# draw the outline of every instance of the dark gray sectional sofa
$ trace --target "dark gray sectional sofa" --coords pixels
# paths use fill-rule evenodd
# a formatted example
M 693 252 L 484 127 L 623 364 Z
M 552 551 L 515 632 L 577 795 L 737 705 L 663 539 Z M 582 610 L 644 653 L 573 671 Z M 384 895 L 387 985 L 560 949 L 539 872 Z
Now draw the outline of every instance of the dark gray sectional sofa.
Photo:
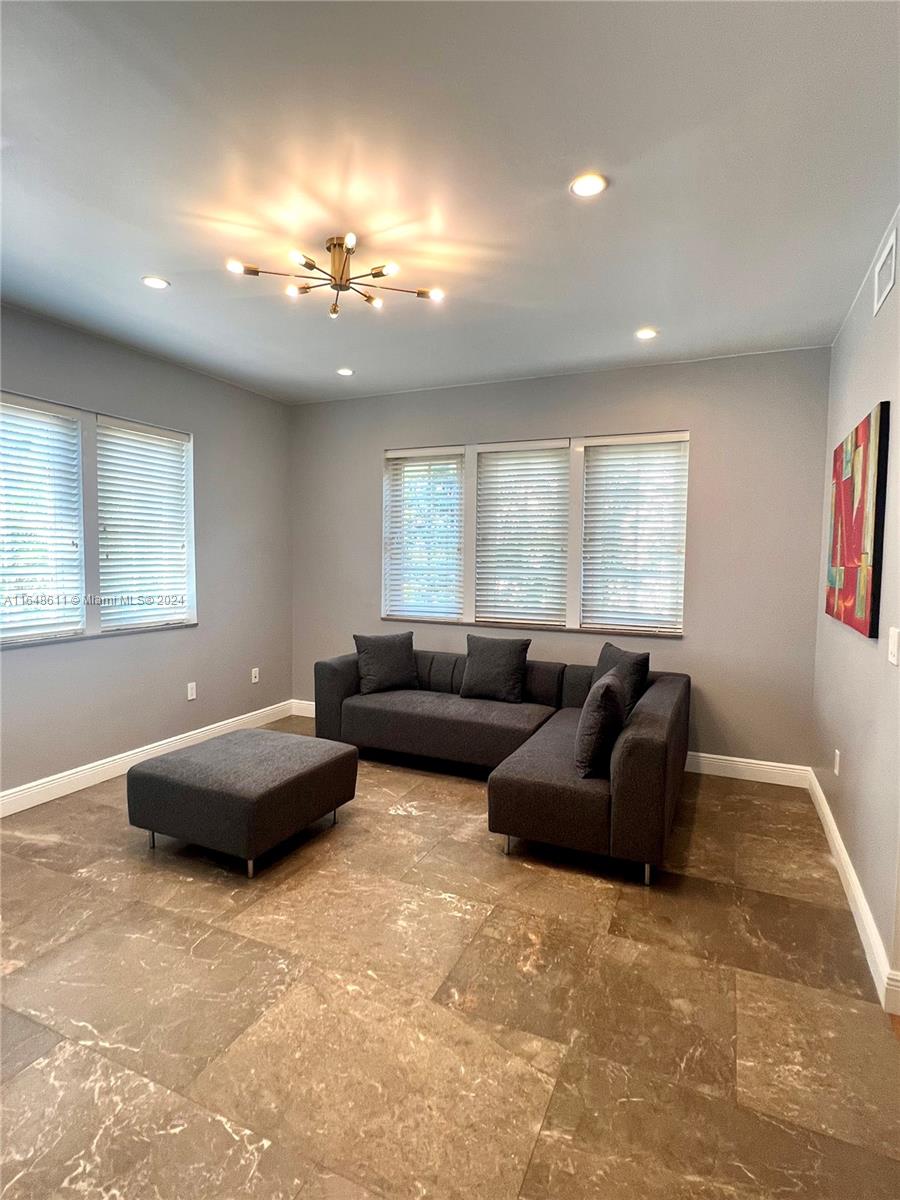
M 687 747 L 691 679 L 684 674 L 650 672 L 648 685 L 614 745 L 609 779 L 580 776 L 575 770 L 574 743 L 579 716 L 593 679 L 594 667 L 529 660 L 522 704 L 460 697 L 459 692 L 467 656 L 443 652 L 415 651 L 419 688 L 361 695 L 356 654 L 348 654 L 315 664 L 316 735 L 367 749 L 409 754 L 488 768 L 489 827 L 492 831 L 653 865 L 661 865 L 682 783 Z

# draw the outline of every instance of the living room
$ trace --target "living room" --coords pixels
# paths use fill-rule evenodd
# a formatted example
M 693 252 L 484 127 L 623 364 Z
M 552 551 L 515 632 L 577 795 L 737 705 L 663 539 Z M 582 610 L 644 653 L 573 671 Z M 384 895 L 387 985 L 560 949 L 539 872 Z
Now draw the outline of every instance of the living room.
M 896 1200 L 900 1185 L 900 295 L 894 279 L 900 195 L 900 5 L 892 3 L 113 3 L 3 3 L 3 281 L 0 443 L 3 567 L 0 619 L 3 1197 L 258 1197 L 267 1200 L 624 1200 L 637 1196 Z

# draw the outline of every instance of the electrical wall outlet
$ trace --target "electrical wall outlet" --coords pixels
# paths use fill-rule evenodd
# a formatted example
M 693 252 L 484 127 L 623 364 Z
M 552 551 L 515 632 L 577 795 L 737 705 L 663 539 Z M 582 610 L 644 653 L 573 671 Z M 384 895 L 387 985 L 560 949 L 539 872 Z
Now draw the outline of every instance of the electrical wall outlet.
M 196 700 L 197 696 L 197 687 L 196 682 L 189 682 L 187 685 L 187 699 L 190 701 Z
M 900 665 L 900 628 L 896 627 L 889 628 L 888 647 L 888 660 L 890 664 L 896 666 Z
M 252 667 L 250 675 L 250 680 L 253 685 L 259 682 L 260 672 L 258 667 Z
M 839 776 L 840 772 L 840 752 L 837 748 L 834 751 L 834 760 L 833 769 L 835 776 Z

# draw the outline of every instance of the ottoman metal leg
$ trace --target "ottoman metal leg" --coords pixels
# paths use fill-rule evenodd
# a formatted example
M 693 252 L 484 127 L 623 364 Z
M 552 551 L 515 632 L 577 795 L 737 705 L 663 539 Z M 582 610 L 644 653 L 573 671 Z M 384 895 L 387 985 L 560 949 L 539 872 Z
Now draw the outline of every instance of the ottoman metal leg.
M 337 809 L 333 809 L 333 819 L 332 824 L 336 826 L 337 820 Z
M 148 831 L 148 839 L 149 849 L 155 849 L 155 831 Z
M 651 863 L 644 863 L 644 886 L 650 886 L 651 880 Z
M 247 868 L 247 876 L 250 880 L 254 878 L 254 859 L 248 859 L 246 864 Z
M 504 851 L 505 855 L 509 856 L 511 849 L 511 835 L 506 835 L 506 839 Z

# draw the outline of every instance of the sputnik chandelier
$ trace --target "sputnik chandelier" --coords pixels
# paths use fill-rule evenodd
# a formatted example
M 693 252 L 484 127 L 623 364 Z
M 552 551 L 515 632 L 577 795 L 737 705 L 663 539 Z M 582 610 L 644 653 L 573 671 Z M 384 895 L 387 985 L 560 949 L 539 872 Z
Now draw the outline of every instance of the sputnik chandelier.
M 331 236 L 324 244 L 330 255 L 330 269 L 321 268 L 307 253 L 295 250 L 290 252 L 289 257 L 292 263 L 304 269 L 303 274 L 287 271 L 267 270 L 232 258 L 226 263 L 228 271 L 249 276 L 275 276 L 290 280 L 285 289 L 285 294 L 293 300 L 318 288 L 329 287 L 336 293 L 328 311 L 332 320 L 340 315 L 340 303 L 343 293 L 354 292 L 375 310 L 383 308 L 383 299 L 374 291 L 386 291 L 404 293 L 435 302 L 444 300 L 444 292 L 439 288 L 404 288 L 377 283 L 372 281 L 394 276 L 400 271 L 396 263 L 389 262 L 357 275 L 351 275 L 351 260 L 357 248 L 357 236 L 351 232 L 341 236 Z

